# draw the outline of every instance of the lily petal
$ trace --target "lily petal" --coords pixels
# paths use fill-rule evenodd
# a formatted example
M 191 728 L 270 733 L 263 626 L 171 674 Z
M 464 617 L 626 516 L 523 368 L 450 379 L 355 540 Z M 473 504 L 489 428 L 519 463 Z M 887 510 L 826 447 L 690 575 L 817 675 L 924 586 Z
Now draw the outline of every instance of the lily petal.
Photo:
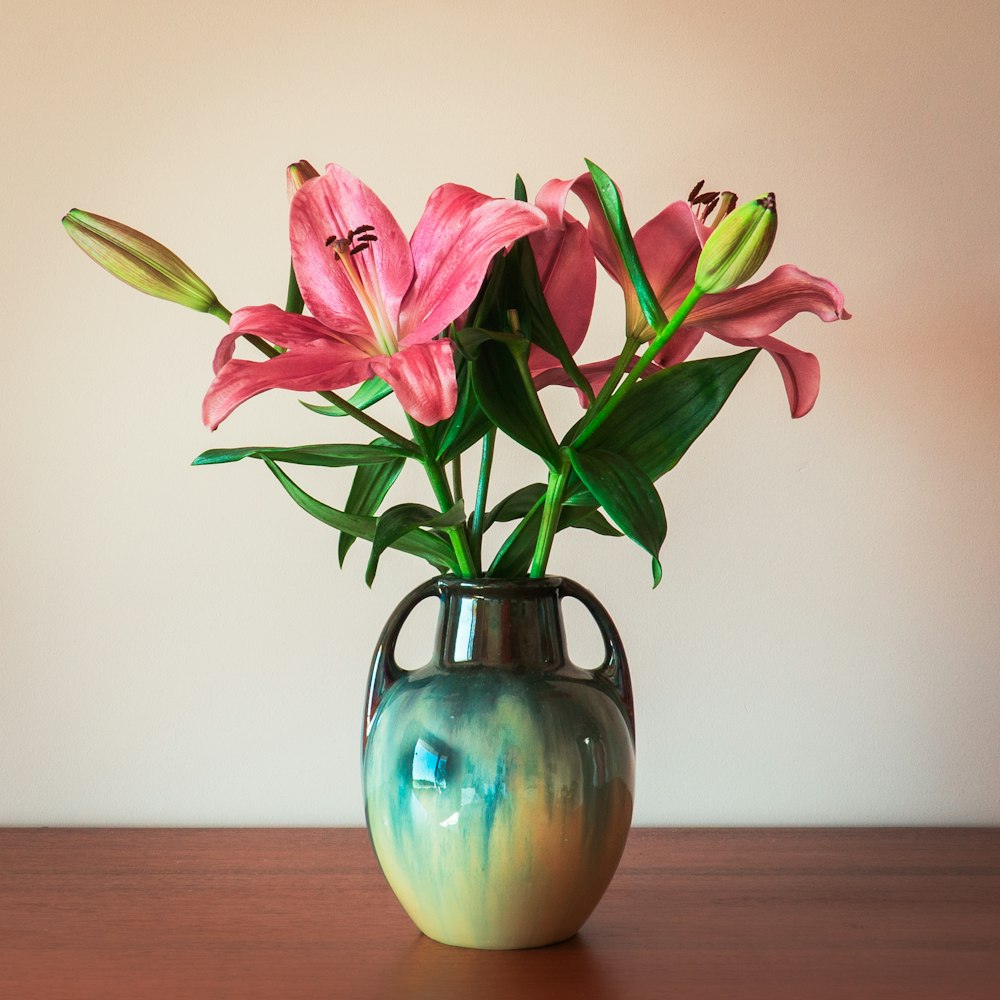
M 529 236 L 546 302 L 571 354 L 575 354 L 582 344 L 590 325 L 596 289 L 596 262 L 585 227 L 565 210 L 565 201 L 574 181 L 553 180 L 544 185 L 536 198 L 536 204 L 545 211 L 549 226 Z M 528 364 L 532 370 L 543 369 L 557 362 L 550 354 L 534 347 Z
M 693 285 L 695 272 L 702 245 L 700 231 L 708 232 L 695 218 L 688 203 L 678 201 L 669 205 L 635 233 L 636 248 L 650 284 L 668 316 L 688 293 Z
M 254 335 L 285 348 L 308 345 L 317 340 L 328 339 L 355 346 L 359 352 L 363 352 L 368 340 L 353 335 L 341 334 L 328 328 L 314 318 L 286 312 L 274 304 L 241 308 L 233 314 L 230 321 L 230 332 L 219 343 L 213 362 L 213 369 L 216 374 L 232 359 L 237 341 L 241 336 Z
M 306 181 L 293 198 L 290 211 L 290 236 L 295 273 L 305 302 L 314 316 L 326 325 L 374 340 L 373 325 L 388 325 L 391 331 L 395 330 L 402 300 L 413 279 L 413 261 L 407 239 L 390 211 L 370 188 L 344 168 L 331 164 L 322 176 Z M 371 316 L 359 299 L 344 266 L 326 244 L 328 237 L 346 238 L 349 232 L 363 225 L 371 225 L 377 240 L 352 259 L 366 287 L 375 290 L 383 316 Z
M 431 426 L 452 415 L 457 404 L 457 386 L 452 343 L 448 339 L 421 344 L 413 344 L 391 356 L 380 356 L 372 359 L 372 371 L 390 384 L 404 411 L 422 424 Z
M 795 315 L 805 311 L 812 312 L 825 322 L 851 318 L 844 308 L 843 293 L 831 282 L 811 275 L 793 265 L 782 265 L 761 281 L 722 293 L 704 296 L 691 312 L 685 326 L 703 329 L 724 339 L 735 337 L 745 340 L 755 340 L 772 334 Z
M 415 277 L 401 310 L 399 324 L 400 344 L 424 343 L 438 334 L 468 307 L 477 293 L 489 263 L 495 253 L 521 237 L 544 227 L 547 219 L 541 210 L 525 203 L 507 199 L 493 198 L 461 185 L 444 184 L 432 193 L 410 241 Z
M 203 403 L 203 421 L 214 431 L 237 406 L 256 395 L 272 388 L 294 389 L 300 392 L 330 390 L 358 384 L 371 374 L 372 359 L 352 346 L 323 338 L 295 348 L 285 353 L 264 361 L 233 359 L 221 367 L 209 388 Z

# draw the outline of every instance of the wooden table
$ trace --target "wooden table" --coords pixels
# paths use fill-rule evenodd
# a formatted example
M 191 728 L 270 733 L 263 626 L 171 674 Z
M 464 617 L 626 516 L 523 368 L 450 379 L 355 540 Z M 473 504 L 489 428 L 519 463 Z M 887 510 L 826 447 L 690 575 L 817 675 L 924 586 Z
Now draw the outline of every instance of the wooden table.
M 533 951 L 494 953 L 448 948 L 422 937 L 410 924 L 381 877 L 362 829 L 217 830 L 0 829 L 0 997 L 11 1000 L 254 998 L 324 998 L 406 1000 L 573 998 L 596 1000 L 787 998 L 999 1000 L 1000 996 L 1000 829 L 633 830 L 622 866 L 604 900 L 578 937 L 565 944 Z

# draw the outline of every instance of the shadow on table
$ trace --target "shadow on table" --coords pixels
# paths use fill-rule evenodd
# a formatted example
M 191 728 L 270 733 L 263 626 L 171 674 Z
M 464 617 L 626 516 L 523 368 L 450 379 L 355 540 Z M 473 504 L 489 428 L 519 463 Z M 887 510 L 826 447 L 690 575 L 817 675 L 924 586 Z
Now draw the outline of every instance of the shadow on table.
M 507 1000 L 526 993 L 531 996 L 546 996 L 547 1000 L 569 997 L 586 998 L 590 1000 L 620 1000 L 621 993 L 603 973 L 594 951 L 578 936 L 560 944 L 537 949 L 514 951 L 483 951 L 445 946 L 421 935 L 414 939 L 412 946 L 393 963 L 387 963 L 379 996 L 413 1000 L 449 1000 L 453 998 L 491 1000 L 495 997 Z

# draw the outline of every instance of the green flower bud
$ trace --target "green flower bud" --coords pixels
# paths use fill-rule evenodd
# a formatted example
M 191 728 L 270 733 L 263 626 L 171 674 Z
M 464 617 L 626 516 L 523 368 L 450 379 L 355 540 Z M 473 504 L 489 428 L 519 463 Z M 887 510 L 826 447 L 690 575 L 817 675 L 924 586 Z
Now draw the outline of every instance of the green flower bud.
M 777 221 L 775 197 L 772 192 L 734 210 L 722 220 L 706 241 L 697 264 L 695 285 L 706 293 L 722 292 L 742 284 L 754 275 L 768 255 L 776 235 Z
M 295 193 L 306 181 L 319 176 L 318 172 L 307 160 L 301 160 L 288 166 L 286 172 L 286 180 L 288 197 L 290 201 Z
M 139 291 L 189 307 L 198 311 L 216 313 L 222 308 L 213 291 L 183 261 L 155 240 L 121 223 L 73 208 L 62 220 L 62 224 L 75 243 L 93 260 L 113 275 Z

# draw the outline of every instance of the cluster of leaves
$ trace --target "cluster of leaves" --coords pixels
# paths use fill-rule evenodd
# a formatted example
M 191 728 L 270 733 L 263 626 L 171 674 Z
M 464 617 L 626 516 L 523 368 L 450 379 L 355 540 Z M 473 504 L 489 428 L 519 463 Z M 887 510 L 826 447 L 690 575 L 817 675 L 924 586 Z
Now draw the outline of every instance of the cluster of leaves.
M 578 368 L 547 305 L 531 245 L 526 237 L 495 259 L 463 329 L 448 331 L 455 345 L 459 400 L 452 417 L 408 439 L 379 436 L 366 445 L 328 444 L 286 448 L 215 449 L 200 455 L 195 464 L 220 464 L 252 457 L 263 461 L 300 508 L 340 532 L 339 555 L 341 563 L 358 537 L 371 543 L 366 579 L 370 586 L 384 550 L 391 547 L 425 559 L 441 572 L 509 578 L 544 572 L 553 533 L 571 526 L 607 535 L 626 535 L 651 555 L 654 585 L 661 577 L 659 556 L 668 525 L 655 482 L 672 469 L 715 417 L 758 352 L 752 349 L 734 355 L 685 362 L 635 381 L 607 414 L 592 406 L 559 441 L 550 426 L 528 369 L 528 355 L 534 345 L 558 359 L 573 384 L 593 403 L 593 390 Z M 548 470 L 548 481 L 523 486 L 486 511 L 483 504 L 494 439 L 497 430 L 537 456 Z M 591 167 L 598 195 L 650 326 L 661 331 L 668 322 L 643 272 L 615 186 L 599 168 Z M 282 468 L 285 464 L 357 468 L 344 509 L 333 508 L 307 493 Z M 439 508 L 404 502 L 378 513 L 408 458 L 423 462 L 435 484 Z M 458 490 L 449 491 L 443 469 L 481 441 L 484 453 L 475 510 L 467 514 Z M 305 405 L 326 416 L 358 415 L 392 391 L 382 380 L 372 379 L 357 390 L 347 405 Z M 489 565 L 482 564 L 482 536 L 491 526 L 516 522 Z M 526 198 L 519 180 L 516 197 Z

